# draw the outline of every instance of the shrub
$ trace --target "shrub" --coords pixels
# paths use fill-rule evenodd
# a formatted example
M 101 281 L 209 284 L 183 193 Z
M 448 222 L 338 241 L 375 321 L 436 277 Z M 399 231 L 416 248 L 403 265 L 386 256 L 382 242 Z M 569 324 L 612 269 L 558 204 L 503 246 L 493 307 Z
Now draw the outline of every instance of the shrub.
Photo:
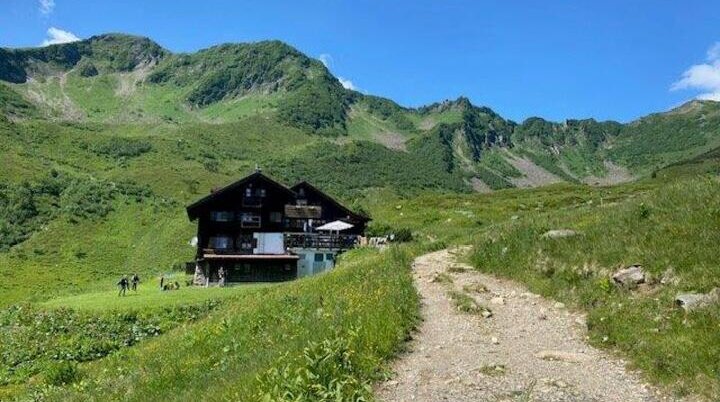
M 267 371 L 260 379 L 260 388 L 259 399 L 268 402 L 286 402 L 315 401 L 319 402 L 346 401 L 371 401 L 371 394 L 370 380 L 365 378 L 356 361 L 356 353 L 353 349 L 351 339 L 339 336 L 333 339 L 326 339 L 319 343 L 313 342 L 303 350 L 303 358 L 299 361 L 283 365 L 279 363 L 280 368 L 274 367 Z
M 217 173 L 219 170 L 219 162 L 215 159 L 207 159 L 203 161 L 203 167 L 209 172 Z
M 68 214 L 71 220 L 87 218 L 100 218 L 105 216 L 113 210 L 112 202 L 115 192 L 115 188 L 108 183 L 91 180 L 74 180 L 62 194 L 60 198 L 60 204 L 62 211 Z
M 89 148 L 98 155 L 114 158 L 130 158 L 137 157 L 152 150 L 152 146 L 149 142 L 141 140 L 124 138 L 122 137 L 111 137 L 111 138 L 99 144 L 94 145 Z
M 388 225 L 382 224 L 372 224 L 367 228 L 366 234 L 371 237 L 383 237 L 387 236 L 389 237 L 393 236 L 393 241 L 402 243 L 403 242 L 409 242 L 413 240 L 413 236 L 412 231 L 408 228 L 394 228 Z
M 394 234 L 394 238 L 393 240 L 397 242 L 409 242 L 413 240 L 413 235 L 411 230 L 407 228 L 401 228 L 397 230 L 396 230 Z
M 55 363 L 49 364 L 44 373 L 45 382 L 50 385 L 59 386 L 75 383 L 80 379 L 81 375 L 76 363 L 65 361 L 61 361 Z
M 98 71 L 94 64 L 90 62 L 86 62 L 88 63 L 81 63 L 78 67 L 78 71 L 80 76 L 83 77 L 92 77 L 98 75 Z

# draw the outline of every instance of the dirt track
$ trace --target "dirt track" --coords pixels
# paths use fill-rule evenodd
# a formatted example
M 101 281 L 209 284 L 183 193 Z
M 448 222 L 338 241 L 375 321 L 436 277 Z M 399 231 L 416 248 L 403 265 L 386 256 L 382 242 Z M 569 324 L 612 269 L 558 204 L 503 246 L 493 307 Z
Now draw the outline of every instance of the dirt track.
M 456 262 L 452 251 L 443 250 L 419 257 L 414 264 L 414 277 L 423 301 L 422 313 L 424 320 L 411 345 L 411 351 L 398 359 L 393 368 L 396 374 L 394 378 L 378 386 L 376 393 L 379 400 L 394 401 L 613 401 L 620 402 L 676 400 L 664 396 L 643 382 L 637 373 L 627 370 L 623 361 L 586 344 L 585 321 L 582 315 L 570 312 L 562 305 L 529 293 L 520 285 L 483 274 Z M 463 291 L 493 312 L 491 318 L 459 312 L 446 293 L 450 290 Z M 452 283 L 436 279 L 441 272 L 452 277 Z

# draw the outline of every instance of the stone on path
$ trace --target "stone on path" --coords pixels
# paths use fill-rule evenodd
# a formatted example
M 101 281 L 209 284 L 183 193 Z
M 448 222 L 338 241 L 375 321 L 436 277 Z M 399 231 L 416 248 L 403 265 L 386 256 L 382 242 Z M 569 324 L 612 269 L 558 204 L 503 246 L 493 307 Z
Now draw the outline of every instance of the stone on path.
M 536 357 L 542 360 L 560 361 L 574 363 L 578 363 L 584 361 L 588 357 L 582 354 L 557 350 L 543 350 L 535 354 L 535 358 Z

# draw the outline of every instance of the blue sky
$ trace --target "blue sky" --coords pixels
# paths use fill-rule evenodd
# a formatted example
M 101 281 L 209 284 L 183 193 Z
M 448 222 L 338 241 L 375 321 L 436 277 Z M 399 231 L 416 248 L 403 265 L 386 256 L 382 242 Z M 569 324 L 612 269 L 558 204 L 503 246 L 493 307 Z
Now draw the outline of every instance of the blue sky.
M 107 32 L 123 32 L 147 36 L 174 52 L 189 52 L 218 43 L 281 39 L 317 59 L 323 54 L 334 74 L 364 92 L 389 97 L 408 107 L 466 95 L 476 104 L 489 106 L 505 116 L 518 121 L 537 115 L 554 120 L 589 117 L 627 121 L 646 114 L 674 107 L 697 96 L 720 99 L 720 44 L 720 1 L 619 0 L 515 1 L 368 1 L 242 1 L 238 0 L 172 1 L 125 0 L 107 1 L 71 0 L 2 0 L 0 19 L 0 46 L 11 47 L 37 46 L 48 41 L 70 40 Z

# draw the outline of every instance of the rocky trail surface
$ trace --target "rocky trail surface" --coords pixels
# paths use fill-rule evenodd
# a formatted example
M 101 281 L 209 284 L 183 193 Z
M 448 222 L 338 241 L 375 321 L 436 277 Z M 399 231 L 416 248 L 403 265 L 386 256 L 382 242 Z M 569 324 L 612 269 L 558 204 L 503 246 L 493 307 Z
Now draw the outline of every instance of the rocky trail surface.
M 399 358 L 394 365 L 395 377 L 377 386 L 376 393 L 379 400 L 394 401 L 613 401 L 619 402 L 676 400 L 645 384 L 638 374 L 627 369 L 624 361 L 588 345 L 586 341 L 585 316 L 567 310 L 562 304 L 553 302 L 531 293 L 518 284 L 481 273 L 456 261 L 456 254 L 464 249 L 438 251 L 419 257 L 414 264 L 414 278 L 423 302 L 422 311 L 423 321 L 410 346 L 410 351 Z M 471 306 L 470 313 L 458 311 L 458 299 Z

